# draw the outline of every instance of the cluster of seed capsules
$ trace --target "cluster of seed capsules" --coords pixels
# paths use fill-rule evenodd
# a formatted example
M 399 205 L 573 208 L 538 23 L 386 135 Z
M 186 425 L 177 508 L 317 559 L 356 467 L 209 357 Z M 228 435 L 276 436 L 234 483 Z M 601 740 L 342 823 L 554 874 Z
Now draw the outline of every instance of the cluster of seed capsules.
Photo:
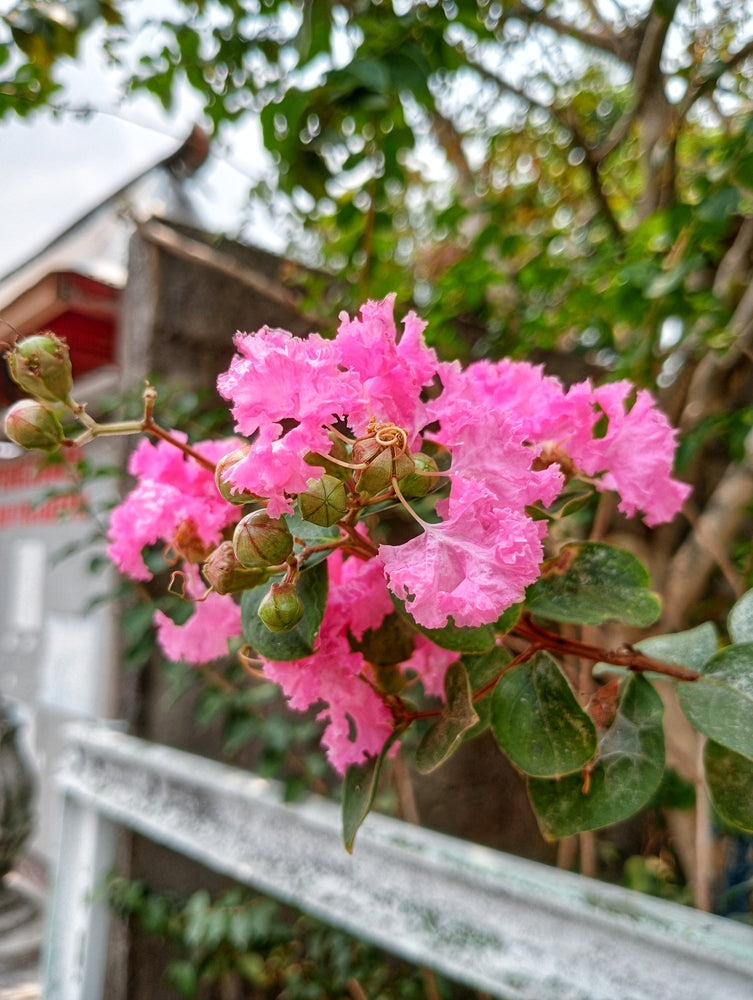
M 284 632 L 293 629 L 305 613 L 295 582 L 306 561 L 314 552 L 336 547 L 361 558 L 370 558 L 378 552 L 366 535 L 355 527 L 361 517 L 374 509 L 397 501 L 410 509 L 408 501 L 419 500 L 437 487 L 442 477 L 435 458 L 424 452 L 409 453 L 406 431 L 392 424 L 373 422 L 365 436 L 352 440 L 334 430 L 330 432 L 331 448 L 327 455 L 308 454 L 307 463 L 327 469 L 321 477 L 309 479 L 306 490 L 296 495 L 294 503 L 302 520 L 325 529 L 336 526 L 341 530 L 335 541 L 322 539 L 319 545 L 301 541 L 302 547 L 295 553 L 296 540 L 286 517 L 271 518 L 262 505 L 243 516 L 234 529 L 232 540 L 220 543 L 201 568 L 210 589 L 221 594 L 242 591 L 266 582 L 273 575 L 283 573 L 282 581 L 272 584 L 259 606 L 258 615 L 269 631 Z M 239 447 L 218 461 L 214 478 L 219 492 L 229 503 L 259 505 L 264 498 L 235 490 L 225 479 L 232 466 L 246 457 L 248 447 Z

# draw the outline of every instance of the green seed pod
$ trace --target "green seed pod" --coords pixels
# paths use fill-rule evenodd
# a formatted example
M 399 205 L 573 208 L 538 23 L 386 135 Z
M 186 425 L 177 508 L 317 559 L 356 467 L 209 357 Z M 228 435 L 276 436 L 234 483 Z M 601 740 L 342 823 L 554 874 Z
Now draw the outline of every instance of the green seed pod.
M 367 468 L 361 471 L 356 480 L 356 489 L 360 492 L 373 496 L 382 493 L 389 486 L 392 474 L 393 463 L 390 448 L 384 448 L 373 457 Z
M 418 499 L 426 495 L 437 480 L 429 475 L 421 475 L 417 472 L 437 473 L 438 469 L 436 462 L 432 457 L 422 452 L 412 454 L 415 470 L 399 478 L 398 485 L 405 499 Z
M 72 370 L 67 343 L 50 332 L 21 339 L 7 355 L 8 366 L 11 377 L 23 390 L 36 399 L 54 402 L 68 402 L 72 388 Z
M 234 504 L 241 505 L 259 499 L 256 495 L 246 491 L 239 491 L 224 478 L 231 468 L 248 455 L 250 445 L 233 450 L 220 458 L 216 466 L 215 475 L 215 481 L 218 492 L 227 501 Z
M 57 416 L 51 407 L 31 399 L 25 399 L 17 402 L 7 411 L 4 422 L 5 433 L 10 440 L 24 448 L 52 452 L 60 446 L 64 438 L 63 428 Z
M 292 534 L 283 518 L 272 519 L 265 510 L 261 509 L 252 512 L 241 519 L 235 529 L 232 542 L 235 554 L 241 564 L 248 568 L 265 568 L 283 563 L 292 552 L 294 543 Z
M 378 441 L 374 435 L 369 436 L 357 439 L 354 443 L 352 449 L 352 462 L 355 464 L 371 463 L 381 451 L 386 447 Z
M 240 563 L 235 554 L 232 542 L 226 541 L 220 544 L 210 555 L 202 568 L 202 573 L 205 579 L 215 592 L 221 595 L 240 592 L 265 582 L 268 578 L 268 574 L 263 568 L 246 568 Z
M 372 497 L 389 489 L 393 475 L 399 478 L 409 475 L 414 469 L 414 464 L 410 455 L 406 453 L 401 454 L 394 458 L 392 448 L 387 447 L 372 460 L 367 469 L 362 471 L 356 483 L 356 488 Z
M 301 516 L 306 520 L 320 526 L 326 527 L 336 524 L 345 514 L 347 510 L 347 496 L 345 486 L 342 481 L 331 475 L 325 474 L 319 479 L 310 479 L 307 483 L 308 488 L 306 492 L 298 494 L 298 503 Z
M 302 619 L 304 612 L 304 606 L 296 590 L 295 584 L 283 582 L 279 584 L 272 584 L 269 591 L 262 600 L 258 609 L 258 616 L 267 629 L 273 632 L 287 632 L 292 630 Z

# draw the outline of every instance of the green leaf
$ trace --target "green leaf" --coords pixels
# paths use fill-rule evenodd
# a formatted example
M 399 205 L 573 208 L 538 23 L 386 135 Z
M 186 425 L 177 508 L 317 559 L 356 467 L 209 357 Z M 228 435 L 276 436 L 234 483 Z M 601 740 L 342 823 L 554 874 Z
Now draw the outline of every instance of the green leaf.
M 660 698 L 649 682 L 641 676 L 632 676 L 625 681 L 616 716 L 609 728 L 602 732 L 595 763 L 586 782 L 585 775 L 572 774 L 559 779 L 529 778 L 528 784 L 530 796 L 544 836 L 554 839 L 616 823 L 634 814 L 650 800 L 660 783 L 664 767 L 663 706 Z
M 196 969 L 190 961 L 185 960 L 171 962 L 167 968 L 167 976 L 172 986 L 180 993 L 185 996 L 194 996 L 198 988 L 198 974 Z
M 416 635 L 415 631 L 404 618 L 395 611 L 385 617 L 377 628 L 366 630 L 360 640 L 350 637 L 351 648 L 358 650 L 372 666 L 388 666 L 398 664 L 410 658 L 413 652 Z
M 500 676 L 504 668 L 511 660 L 512 654 L 502 646 L 495 646 L 492 650 L 479 654 L 464 654 L 462 660 L 467 672 L 470 684 L 474 694 L 486 685 L 491 685 L 494 680 Z M 463 734 L 464 741 L 471 740 L 490 727 L 491 723 L 493 686 L 490 686 L 486 693 L 479 699 L 474 700 L 474 708 L 479 717 L 479 721 Z
M 585 542 L 565 545 L 557 558 L 544 563 L 541 578 L 526 591 L 525 609 L 535 615 L 557 621 L 578 624 L 602 624 L 613 620 L 645 628 L 656 621 L 662 611 L 659 597 L 649 589 L 650 581 L 648 572 L 636 557 L 625 551 L 600 543 Z
M 699 672 L 712 655 L 716 653 L 718 646 L 718 637 L 716 628 L 712 623 L 708 622 L 689 630 L 671 634 L 650 637 L 635 644 L 635 648 L 654 659 L 683 666 Z
M 736 753 L 711 740 L 706 743 L 704 751 L 704 760 L 707 784 L 712 802 L 719 815 L 728 823 L 743 830 L 753 833 L 753 761 Z
M 363 764 L 351 764 L 346 770 L 343 786 L 342 811 L 343 835 L 344 844 L 348 853 L 352 853 L 357 832 L 372 807 L 377 790 L 382 766 L 389 750 L 402 731 L 397 729 L 389 738 L 378 756 L 369 756 Z
M 506 609 L 492 627 L 495 634 L 505 634 L 512 630 L 517 623 L 521 615 L 523 608 L 523 604 L 520 603 L 512 605 Z
M 591 501 L 594 495 L 594 489 L 586 491 L 562 493 L 548 508 L 534 505 L 528 506 L 526 510 L 533 520 L 545 520 L 553 522 L 558 521 L 585 508 Z
M 441 719 L 427 730 L 416 751 L 415 762 L 418 771 L 423 774 L 429 773 L 437 768 L 454 753 L 461 743 L 464 734 L 479 722 L 479 717 L 473 706 L 472 693 L 466 669 L 459 660 L 448 667 L 445 677 L 445 706 Z
M 502 646 L 494 646 L 492 649 L 480 654 L 463 654 L 462 661 L 466 670 L 472 690 L 476 692 L 483 686 L 491 681 L 495 676 L 499 675 L 512 658 L 510 652 Z
M 320 628 L 326 604 L 328 587 L 328 575 L 326 562 L 321 562 L 301 573 L 297 583 L 297 590 L 304 607 L 303 619 L 289 632 L 270 632 L 258 617 L 258 608 L 274 581 L 265 586 L 260 586 L 243 592 L 241 599 L 242 622 L 245 639 L 252 648 L 267 659 L 286 661 L 300 659 L 313 653 L 313 645 Z
M 635 643 L 635 649 L 653 658 L 667 663 L 680 665 L 699 672 L 708 659 L 718 650 L 718 634 L 714 625 L 709 622 L 686 631 L 647 638 Z M 626 668 L 607 663 L 597 663 L 593 669 L 594 676 L 615 675 L 629 676 L 631 672 Z M 667 676 L 658 672 L 647 671 L 642 674 L 649 679 L 668 680 Z
M 293 537 L 301 542 L 307 547 L 314 547 L 331 541 L 340 535 L 339 529 L 335 526 L 323 527 L 303 519 L 297 511 L 291 514 L 282 515 Z M 325 550 L 311 554 L 306 559 L 303 568 L 307 569 L 314 565 L 327 559 L 332 550 Z
M 730 639 L 735 643 L 742 643 L 753 642 L 753 590 L 749 590 L 737 601 L 730 611 L 727 622 Z
M 540 652 L 530 661 L 505 673 L 497 685 L 492 696 L 492 729 L 501 747 L 516 767 L 528 774 L 539 777 L 555 777 L 581 770 L 593 757 L 597 748 L 597 732 L 592 720 L 578 703 L 566 678 L 553 658 L 546 653 Z
M 678 689 L 679 701 L 685 715 L 696 728 L 710 738 L 735 752 L 753 760 L 753 643 L 742 643 L 722 649 L 705 663 L 701 677 L 696 681 L 682 684 Z
M 448 619 L 448 624 L 441 629 L 429 629 L 417 623 L 407 610 L 405 604 L 393 595 L 392 599 L 398 611 L 416 630 L 430 639 L 441 648 L 464 653 L 483 653 L 493 648 L 495 644 L 495 636 L 494 627 L 490 625 L 481 626 L 477 628 L 455 626 L 451 618 Z

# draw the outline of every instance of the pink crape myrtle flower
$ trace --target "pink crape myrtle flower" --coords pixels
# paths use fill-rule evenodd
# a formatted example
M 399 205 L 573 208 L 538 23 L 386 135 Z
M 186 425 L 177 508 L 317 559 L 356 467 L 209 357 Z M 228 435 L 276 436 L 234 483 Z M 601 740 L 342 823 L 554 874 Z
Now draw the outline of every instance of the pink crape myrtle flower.
M 379 556 L 393 593 L 402 600 L 418 623 L 428 628 L 442 628 L 451 616 L 455 625 L 475 627 L 496 621 L 505 609 L 523 598 L 526 587 L 537 579 L 543 555 L 542 540 L 546 530 L 543 522 L 534 521 L 525 513 L 499 504 L 495 495 L 475 480 L 459 477 L 453 480 L 450 497 L 436 504 L 436 508 L 443 520 L 435 524 L 424 523 L 424 532 L 403 545 L 380 545 Z
M 292 709 L 302 711 L 323 701 L 325 706 L 318 714 L 319 719 L 327 722 L 322 738 L 331 766 L 342 774 L 349 764 L 363 763 L 365 756 L 378 754 L 392 731 L 391 711 L 377 693 L 360 675 L 368 676 L 370 668 L 361 653 L 352 649 L 347 634 L 359 640 L 366 630 L 378 628 L 392 607 L 380 567 L 372 561 L 346 559 L 337 551 L 328 560 L 330 584 L 327 605 L 313 655 L 294 661 L 274 661 L 263 659 L 265 676 L 280 685 Z
M 320 703 L 325 703 L 317 717 L 327 723 L 322 740 L 332 767 L 342 774 L 348 765 L 363 763 L 365 757 L 379 754 L 393 730 L 392 714 L 386 703 L 368 682 L 372 669 L 360 652 L 353 649 L 350 639 L 361 640 L 366 631 L 378 629 L 385 617 L 395 611 L 379 562 L 347 558 L 336 552 L 330 558 L 330 591 L 327 606 L 313 655 L 294 661 L 263 660 L 265 676 L 280 685 L 292 709 L 303 710 Z M 413 655 L 401 665 L 404 672 L 419 675 L 428 694 L 442 695 L 445 669 L 459 654 L 442 649 L 423 636 L 416 634 Z
M 370 420 L 393 423 L 405 429 L 411 441 L 427 422 L 424 404 L 421 399 L 422 389 L 431 384 L 439 365 L 435 352 L 424 344 L 422 334 L 426 324 L 411 311 L 405 318 L 403 334 L 398 341 L 393 315 L 395 298 L 394 292 L 381 301 L 369 301 L 361 308 L 360 317 L 351 319 L 343 311 L 335 342 L 339 361 L 343 370 L 358 377 L 361 389 L 359 396 L 349 407 L 348 425 L 358 435 L 364 433 Z
M 426 421 L 421 391 L 432 382 L 438 365 L 435 353 L 424 344 L 421 336 L 424 324 L 413 312 L 406 315 L 402 337 L 398 338 L 393 316 L 394 294 L 381 301 L 365 303 L 358 318 L 351 319 L 343 312 L 337 336 L 329 341 L 313 333 L 304 338 L 266 327 L 254 334 L 238 334 L 235 340 L 237 351 L 228 371 L 218 377 L 218 391 L 231 402 L 238 433 L 254 438 L 247 456 L 226 473 L 227 482 L 240 491 L 246 490 L 267 498 L 270 516 L 293 512 L 290 496 L 306 489 L 307 480 L 324 471 L 322 467 L 305 463 L 305 454 L 329 452 L 328 426 L 341 421 L 357 436 L 364 433 L 370 421 L 393 423 L 405 429 L 412 441 Z
M 228 652 L 228 640 L 240 636 L 242 632 L 240 608 L 230 595 L 222 595 L 212 592 L 203 597 L 207 588 L 201 579 L 197 566 L 187 564 L 184 568 L 187 595 L 194 599 L 203 598 L 193 605 L 194 610 L 190 618 L 182 625 L 177 624 L 161 611 L 157 610 L 154 617 L 158 641 L 165 655 L 172 661 L 202 664 L 226 656 Z
M 592 476 L 602 473 L 597 488 L 614 490 L 620 497 L 618 507 L 628 518 L 642 510 L 646 524 L 650 527 L 669 521 L 682 506 L 691 491 L 691 486 L 674 479 L 671 474 L 676 442 L 676 432 L 663 412 L 657 408 L 650 393 L 640 389 L 631 408 L 627 408 L 627 401 L 635 391 L 631 383 L 623 381 L 604 385 L 593 390 L 593 399 L 609 420 L 604 437 L 585 441 L 579 438 L 571 447 L 571 455 L 581 469 Z
M 440 375 L 448 393 L 448 402 L 443 402 L 444 393 L 432 404 L 431 411 L 443 423 L 437 439 L 460 443 L 457 430 L 469 413 L 463 414 L 460 398 L 464 386 L 466 411 L 485 407 L 487 416 L 507 414 L 516 424 L 520 440 L 536 453 L 544 449 L 566 455 L 580 472 L 592 478 L 598 491 L 615 490 L 620 496 L 619 509 L 629 516 L 642 512 L 649 527 L 668 521 L 680 510 L 691 489 L 671 476 L 676 442 L 676 433 L 647 390 L 639 390 L 632 408 L 627 405 L 636 388 L 626 380 L 594 388 L 588 380 L 565 389 L 557 378 L 543 374 L 543 367 L 505 359 L 498 362 L 475 362 L 461 373 L 458 365 L 444 365 Z M 602 433 L 603 416 L 608 418 L 606 433 Z
M 265 676 L 280 685 L 292 708 L 301 711 L 322 701 L 326 704 L 317 717 L 328 722 L 322 738 L 323 745 L 327 748 L 329 761 L 336 770 L 342 773 L 349 764 L 363 763 L 365 756 L 378 754 L 392 731 L 392 715 L 385 702 L 359 675 L 370 670 L 361 653 L 352 651 L 340 623 L 335 620 L 328 606 L 313 655 L 294 661 L 274 661 L 262 659 Z
M 213 474 L 168 442 L 160 441 L 154 444 L 144 438 L 132 454 L 129 463 L 129 472 L 138 478 L 138 483 L 122 503 L 112 511 L 108 533 L 110 541 L 108 553 L 120 570 L 136 580 L 149 580 L 152 576 L 143 559 L 142 550 L 147 546 L 161 542 L 172 545 L 179 527 L 187 522 L 191 522 L 200 541 L 208 547 L 218 544 L 223 529 L 238 520 L 238 509 L 223 499 L 217 491 Z M 237 445 L 237 441 L 202 441 L 194 449 L 213 463 Z M 175 438 L 185 441 L 185 436 L 175 432 Z
M 330 446 L 326 427 L 344 416 L 360 389 L 356 376 L 341 369 L 334 342 L 313 333 L 302 339 L 282 330 L 265 327 L 253 334 L 237 334 L 235 340 L 237 352 L 227 372 L 219 376 L 217 383 L 220 394 L 231 402 L 237 432 L 250 437 L 258 433 L 245 460 L 238 463 L 225 477 L 239 491 L 247 490 L 270 499 L 270 516 L 293 512 L 287 494 L 294 494 L 306 488 L 306 481 L 315 474 L 316 468 L 306 464 L 303 459 L 308 452 L 327 452 Z
M 489 398 L 473 377 L 475 365 L 463 371 L 458 364 L 444 364 L 441 374 L 444 391 L 426 407 L 429 420 L 439 421 L 440 429 L 427 436 L 449 448 L 451 455 L 450 479 L 460 476 L 483 484 L 495 497 L 498 506 L 505 506 L 522 511 L 526 505 L 540 501 L 547 505 L 553 501 L 562 489 L 564 478 L 559 468 L 553 465 L 541 470 L 531 468 L 539 452 L 526 443 L 528 435 L 516 407 L 504 408 Z
M 441 648 L 425 636 L 417 633 L 414 643 L 414 651 L 410 658 L 402 664 L 403 671 L 408 674 L 415 673 L 421 680 L 426 695 L 444 697 L 444 679 L 448 667 L 460 658 L 460 653 Z

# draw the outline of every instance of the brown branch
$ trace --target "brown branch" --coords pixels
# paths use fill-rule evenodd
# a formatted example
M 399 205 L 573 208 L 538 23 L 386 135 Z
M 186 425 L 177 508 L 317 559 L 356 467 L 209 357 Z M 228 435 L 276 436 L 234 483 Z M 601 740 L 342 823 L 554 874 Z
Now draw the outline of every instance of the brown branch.
M 749 284 L 740 299 L 727 327 L 727 332 L 730 345 L 726 352 L 707 351 L 697 366 L 690 383 L 687 396 L 688 400 L 681 418 L 681 429 L 685 432 L 698 424 L 702 418 L 715 408 L 715 392 L 718 396 L 720 380 L 730 372 L 753 347 L 753 284 Z M 744 240 L 748 240 L 747 219 L 740 231 L 746 229 Z M 721 281 L 726 280 L 723 275 Z
M 746 442 L 746 458 L 740 465 L 732 463 L 714 491 L 702 514 L 697 519 L 695 529 L 673 556 L 664 593 L 665 614 L 662 623 L 668 631 L 684 627 L 686 612 L 703 596 L 710 577 L 719 564 L 714 553 L 725 552 L 746 518 L 747 507 L 753 498 L 753 431 Z
M 544 10 L 530 8 L 524 4 L 508 9 L 501 23 L 511 20 L 519 20 L 529 26 L 536 24 L 549 29 L 561 36 L 571 38 L 588 47 L 594 48 L 614 56 L 622 61 L 626 61 L 626 35 L 621 35 L 613 31 L 602 31 L 596 32 L 579 28 L 575 25 L 558 17 L 547 14 Z
M 169 432 L 150 420 L 143 423 L 143 431 L 169 443 L 197 462 L 201 467 L 214 474 L 216 467 L 215 463 L 211 461 L 187 444 L 173 437 Z
M 606 138 L 592 151 L 596 162 L 600 163 L 617 148 L 626 138 L 649 97 L 656 92 L 657 86 L 661 81 L 660 61 L 670 24 L 679 0 L 671 0 L 669 16 L 662 12 L 657 12 L 658 5 L 654 3 L 642 23 L 633 34 L 635 49 L 632 61 L 633 73 L 634 98 L 631 105 Z
M 437 140 L 447 156 L 448 161 L 454 168 L 463 187 L 466 191 L 473 192 L 475 183 L 475 179 L 462 146 L 461 138 L 452 122 L 444 116 L 435 108 L 432 114 L 434 129 Z
M 623 667 L 635 673 L 653 672 L 682 681 L 695 681 L 700 676 L 698 672 L 679 665 L 657 660 L 648 656 L 628 645 L 616 650 L 609 650 L 587 643 L 564 637 L 552 632 L 533 622 L 530 617 L 525 616 L 514 626 L 513 633 L 528 639 L 535 647 L 564 655 L 572 655 L 596 662 L 604 662 Z
M 697 101 L 715 87 L 721 77 L 732 70 L 747 58 L 753 55 L 753 40 L 750 40 L 725 61 L 718 59 L 707 73 L 698 76 L 689 83 L 684 97 L 678 104 L 677 113 L 680 120 L 684 120 L 687 115 Z
M 622 241 L 623 234 L 602 187 L 598 171 L 599 160 L 593 147 L 585 140 L 571 110 L 547 104 L 532 96 L 523 89 L 500 76 L 474 58 L 472 51 L 465 46 L 463 42 L 459 42 L 456 46 L 482 78 L 489 80 L 506 92 L 545 112 L 559 125 L 567 129 L 571 136 L 570 148 L 582 148 L 585 154 L 587 167 L 589 171 L 593 193 L 599 209 L 615 237 Z

